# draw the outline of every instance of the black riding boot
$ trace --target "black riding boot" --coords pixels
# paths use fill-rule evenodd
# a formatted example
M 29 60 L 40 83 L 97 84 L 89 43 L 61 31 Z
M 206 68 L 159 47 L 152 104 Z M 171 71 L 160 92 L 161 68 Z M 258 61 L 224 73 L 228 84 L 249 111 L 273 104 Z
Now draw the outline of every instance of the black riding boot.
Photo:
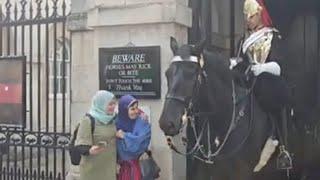
M 279 150 L 279 154 L 277 160 L 277 168 L 280 169 L 287 170 L 292 169 L 292 159 L 289 152 L 287 150 L 288 145 L 287 140 L 288 131 L 287 118 L 288 117 L 287 114 L 286 109 L 284 108 L 281 113 L 281 115 L 279 119 L 279 121 L 277 121 L 278 125 L 278 132 L 280 143 Z M 281 122 L 281 126 L 280 124 Z

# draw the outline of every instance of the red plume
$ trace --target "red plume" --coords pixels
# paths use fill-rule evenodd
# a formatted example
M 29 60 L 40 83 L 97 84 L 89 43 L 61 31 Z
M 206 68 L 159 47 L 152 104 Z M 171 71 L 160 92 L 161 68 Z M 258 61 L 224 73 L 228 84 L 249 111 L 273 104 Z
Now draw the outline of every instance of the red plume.
M 271 27 L 273 25 L 272 20 L 267 9 L 265 5 L 264 0 L 257 0 L 257 1 L 260 5 L 262 8 L 262 10 L 261 15 L 263 23 L 266 27 Z

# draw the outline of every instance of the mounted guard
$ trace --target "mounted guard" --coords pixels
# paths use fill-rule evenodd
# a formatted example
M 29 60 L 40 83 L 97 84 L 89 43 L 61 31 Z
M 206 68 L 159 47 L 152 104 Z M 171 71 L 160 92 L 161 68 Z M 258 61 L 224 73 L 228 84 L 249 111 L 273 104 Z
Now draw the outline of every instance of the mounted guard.
M 278 146 L 278 138 L 280 142 L 278 160 L 277 164 L 279 169 L 288 169 L 292 168 L 292 160 L 286 148 L 287 144 L 287 126 L 286 109 L 290 103 L 289 98 L 289 89 L 282 77 L 283 73 L 281 67 L 282 62 L 286 60 L 282 57 L 282 41 L 279 31 L 273 27 L 271 19 L 263 0 L 246 0 L 244 4 L 244 16 L 245 14 L 247 28 L 244 36 L 240 41 L 238 49 L 238 57 L 230 59 L 230 67 L 233 71 L 236 82 L 243 87 L 250 89 L 252 86 L 253 93 L 258 100 L 259 104 L 268 115 L 276 130 L 273 131 L 265 146 L 258 164 L 255 169 L 255 171 L 259 171 L 271 157 L 275 150 L 275 147 Z

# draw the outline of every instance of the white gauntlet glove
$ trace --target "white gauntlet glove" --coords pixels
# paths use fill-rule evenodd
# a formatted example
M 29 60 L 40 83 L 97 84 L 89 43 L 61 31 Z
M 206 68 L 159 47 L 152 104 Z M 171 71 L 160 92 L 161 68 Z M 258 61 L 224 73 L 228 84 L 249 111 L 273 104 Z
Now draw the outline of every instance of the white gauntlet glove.
M 281 72 L 281 69 L 278 63 L 274 62 L 270 62 L 268 63 L 253 65 L 251 68 L 251 70 L 255 76 L 259 76 L 261 73 L 266 72 L 273 74 L 273 75 L 280 76 Z
M 230 62 L 229 69 L 232 70 L 238 63 L 242 62 L 242 58 L 232 57 L 234 58 L 230 58 Z

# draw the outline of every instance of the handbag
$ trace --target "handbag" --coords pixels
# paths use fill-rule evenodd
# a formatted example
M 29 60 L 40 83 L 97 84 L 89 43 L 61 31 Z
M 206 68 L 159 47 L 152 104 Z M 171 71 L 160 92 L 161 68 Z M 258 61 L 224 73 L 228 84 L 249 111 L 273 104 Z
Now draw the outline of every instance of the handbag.
M 145 154 L 147 154 L 147 157 L 143 159 L 140 159 L 139 163 L 140 163 L 141 172 L 142 176 L 142 180 L 152 180 L 156 179 L 160 177 L 160 173 L 161 169 L 160 168 L 153 158 L 152 155 L 151 151 L 146 151 Z

